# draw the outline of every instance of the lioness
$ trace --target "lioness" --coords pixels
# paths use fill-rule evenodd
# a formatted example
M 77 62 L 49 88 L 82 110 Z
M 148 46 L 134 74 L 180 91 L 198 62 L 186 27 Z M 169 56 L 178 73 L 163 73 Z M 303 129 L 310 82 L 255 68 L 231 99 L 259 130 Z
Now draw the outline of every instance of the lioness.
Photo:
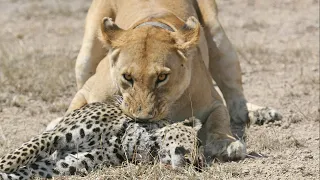
M 241 83 L 241 72 L 236 53 L 224 32 L 217 18 L 217 8 L 214 0 L 102 0 L 93 0 L 92 4 L 87 15 L 85 33 L 82 46 L 76 62 L 76 74 L 78 91 L 71 103 L 68 111 L 76 109 L 88 103 L 95 102 L 100 102 L 113 95 L 121 95 L 121 109 L 128 115 L 140 121 L 155 121 L 169 116 L 172 120 L 181 121 L 191 116 L 195 116 L 202 121 L 203 125 L 200 131 L 199 136 L 205 147 L 205 155 L 209 163 L 215 157 L 222 159 L 241 159 L 245 157 L 246 151 L 246 145 L 232 136 L 232 132 L 235 136 L 242 137 L 248 120 L 248 113 Z M 224 105 L 222 99 L 215 89 L 213 84 L 212 77 L 222 91 L 228 110 Z

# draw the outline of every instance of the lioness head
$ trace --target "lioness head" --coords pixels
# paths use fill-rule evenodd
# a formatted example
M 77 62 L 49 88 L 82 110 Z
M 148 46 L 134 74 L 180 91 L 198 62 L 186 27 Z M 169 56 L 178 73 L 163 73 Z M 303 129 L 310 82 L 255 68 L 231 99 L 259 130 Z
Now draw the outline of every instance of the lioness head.
M 169 31 L 158 27 L 146 26 L 124 30 L 120 28 L 109 18 L 103 18 L 101 29 L 102 29 L 101 38 L 102 42 L 111 47 L 108 54 L 108 59 L 110 67 L 110 72 L 113 77 L 114 82 L 119 89 L 123 97 L 121 108 L 128 115 L 139 120 L 155 121 L 167 117 L 171 106 L 184 92 L 188 87 L 190 83 L 191 75 L 192 58 L 194 53 L 195 45 L 198 43 L 200 31 L 200 24 L 194 17 L 190 17 L 182 28 L 174 32 Z

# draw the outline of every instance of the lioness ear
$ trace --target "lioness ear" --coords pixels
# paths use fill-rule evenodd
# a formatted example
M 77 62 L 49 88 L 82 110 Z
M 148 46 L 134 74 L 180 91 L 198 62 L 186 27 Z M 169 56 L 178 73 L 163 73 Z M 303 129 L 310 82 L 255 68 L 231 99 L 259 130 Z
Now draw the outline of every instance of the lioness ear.
M 112 46 L 114 46 L 115 41 L 119 38 L 124 31 L 124 30 L 120 28 L 113 22 L 111 18 L 107 17 L 104 17 L 101 24 L 102 39 L 101 39 L 103 43 L 106 43 Z
M 120 49 L 116 49 L 110 48 L 109 51 L 108 55 L 110 66 L 112 67 L 116 64 L 118 57 L 120 53 Z
M 180 29 L 179 34 L 180 35 L 176 36 L 176 43 L 177 48 L 182 50 L 185 49 L 190 48 L 194 46 L 198 43 L 200 36 L 200 24 L 198 20 L 193 16 L 189 17 L 183 27 Z

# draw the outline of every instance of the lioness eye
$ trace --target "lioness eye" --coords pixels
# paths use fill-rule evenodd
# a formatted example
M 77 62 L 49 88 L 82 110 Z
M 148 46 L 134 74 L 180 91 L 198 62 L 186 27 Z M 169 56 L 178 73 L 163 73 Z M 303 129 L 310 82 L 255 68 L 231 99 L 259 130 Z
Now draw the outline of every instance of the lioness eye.
M 161 74 L 158 76 L 157 83 L 165 81 L 167 78 L 167 74 Z
M 132 76 L 129 74 L 123 74 L 123 78 L 128 81 L 131 82 L 133 81 Z

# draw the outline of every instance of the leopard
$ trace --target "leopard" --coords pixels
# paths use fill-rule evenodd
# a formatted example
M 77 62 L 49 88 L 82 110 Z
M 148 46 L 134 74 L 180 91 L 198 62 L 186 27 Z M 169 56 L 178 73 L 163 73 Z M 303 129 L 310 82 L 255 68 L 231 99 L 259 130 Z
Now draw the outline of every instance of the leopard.
M 77 175 L 84 176 L 97 169 L 104 167 L 125 165 L 125 163 L 159 163 L 173 168 L 174 169 L 183 167 L 189 164 L 200 170 L 203 165 L 203 149 L 201 146 L 201 141 L 197 138 L 197 134 L 202 125 L 199 119 L 191 117 L 181 122 L 173 122 L 169 119 L 153 122 L 140 122 L 124 114 L 119 107 L 119 103 L 107 102 L 97 102 L 88 104 L 71 112 L 60 121 L 53 130 L 45 131 L 39 135 L 34 137 L 11 152 L 0 158 L 0 179 L 8 180 L 17 179 L 30 179 L 34 177 L 51 178 L 58 176 Z

